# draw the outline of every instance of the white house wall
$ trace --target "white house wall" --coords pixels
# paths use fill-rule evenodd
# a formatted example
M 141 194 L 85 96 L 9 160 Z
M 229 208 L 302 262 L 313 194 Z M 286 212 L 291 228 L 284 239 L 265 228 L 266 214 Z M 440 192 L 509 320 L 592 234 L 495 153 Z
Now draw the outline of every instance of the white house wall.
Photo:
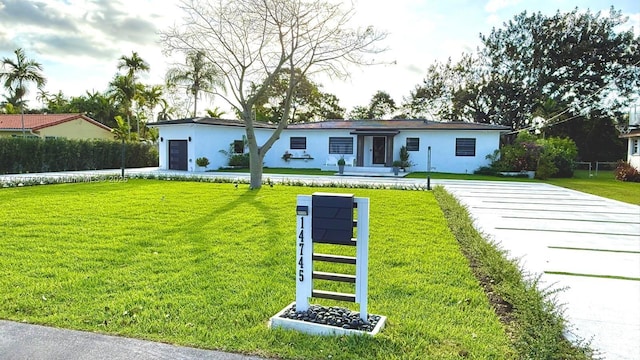
M 350 134 L 351 130 L 325 130 L 321 131 L 313 130 L 305 130 L 287 129 L 282 132 L 279 139 L 265 157 L 265 166 L 272 167 L 305 168 L 320 168 L 325 165 L 329 156 L 338 157 L 340 155 L 329 155 L 329 137 L 353 137 L 354 153 L 357 151 L 356 136 Z M 298 150 L 290 149 L 290 137 L 306 137 L 307 150 Z M 285 151 L 290 153 L 295 157 L 302 157 L 306 153 L 313 159 L 292 159 L 287 162 L 282 157 Z
M 627 160 L 630 165 L 639 170 L 640 170 L 640 136 L 636 137 L 628 138 L 628 153 Z
M 409 151 L 410 156 L 409 159 L 414 165 L 411 169 L 413 171 L 427 171 L 428 153 L 428 147 L 431 146 L 431 171 L 435 172 L 456 173 L 472 173 L 480 167 L 488 165 L 490 161 L 486 159 L 486 156 L 491 154 L 498 148 L 499 144 L 500 135 L 499 131 L 446 130 L 423 131 L 413 130 L 404 130 L 394 137 L 394 160 L 399 159 L 399 150 L 401 146 L 406 145 L 406 139 L 409 137 L 419 138 L 419 151 Z M 476 152 L 475 156 L 456 156 L 456 138 L 476 138 Z
M 402 130 L 394 138 L 394 160 L 399 159 L 399 150 L 406 142 L 407 136 L 420 138 L 419 151 L 410 151 L 410 161 L 414 164 L 411 171 L 427 171 L 427 149 L 431 145 L 431 170 L 435 172 L 460 173 L 471 173 L 478 168 L 490 164 L 485 155 L 492 154 L 499 145 L 499 131 L 445 130 L 422 131 L 418 130 Z M 220 150 L 228 151 L 231 143 L 235 140 L 241 140 L 245 132 L 244 128 L 232 126 L 218 126 L 202 124 L 176 124 L 172 125 L 159 126 L 161 141 L 159 145 L 159 154 L 160 168 L 168 170 L 168 140 L 191 140 L 188 144 L 188 171 L 196 171 L 195 159 L 199 157 L 207 157 L 210 162 L 208 169 L 217 169 L 228 165 L 228 158 Z M 351 135 L 352 129 L 285 129 L 264 158 L 264 167 L 310 168 L 322 168 L 330 156 L 338 158 L 340 156 L 329 154 L 329 137 L 353 137 L 354 158 L 357 154 L 357 135 Z M 476 156 L 456 156 L 456 138 L 476 138 Z M 307 150 L 290 150 L 290 137 L 306 137 Z M 371 166 L 371 137 L 366 136 L 365 142 L 364 166 Z M 267 129 L 256 129 L 256 136 L 259 144 L 264 143 L 273 130 Z M 312 159 L 292 159 L 287 162 L 282 157 L 285 152 L 289 152 L 295 157 L 302 157 L 306 152 Z

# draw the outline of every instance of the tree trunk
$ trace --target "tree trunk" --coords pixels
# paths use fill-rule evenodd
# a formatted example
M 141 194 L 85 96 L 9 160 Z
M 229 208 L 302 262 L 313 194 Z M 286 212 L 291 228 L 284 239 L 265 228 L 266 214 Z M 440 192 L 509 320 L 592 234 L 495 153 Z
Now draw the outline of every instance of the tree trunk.
M 196 93 L 194 97 L 194 103 L 193 118 L 197 117 L 196 116 L 197 110 L 198 97 L 198 94 Z
M 263 157 L 259 155 L 259 151 L 252 151 L 250 148 L 250 189 L 260 189 L 262 185 L 262 181 L 263 169 L 262 165 L 263 161 Z

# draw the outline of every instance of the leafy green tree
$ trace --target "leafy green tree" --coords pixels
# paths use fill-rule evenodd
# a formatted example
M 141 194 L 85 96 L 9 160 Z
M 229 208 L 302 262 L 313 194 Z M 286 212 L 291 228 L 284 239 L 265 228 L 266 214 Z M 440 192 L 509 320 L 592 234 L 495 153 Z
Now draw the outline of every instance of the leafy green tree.
M 470 121 L 506 125 L 517 131 L 532 126 L 532 118 L 541 117 L 545 119 L 544 133 L 550 136 L 571 137 L 578 145 L 580 157 L 585 160 L 611 160 L 622 155 L 615 127 L 622 117 L 622 112 L 635 97 L 640 86 L 640 38 L 634 36 L 633 30 L 621 31 L 620 27 L 629 20 L 612 8 L 610 12 L 603 14 L 576 10 L 566 13 L 558 12 L 553 16 L 523 12 L 500 28 L 494 28 L 489 35 L 480 35 L 483 45 L 476 55 L 466 55 L 457 63 L 436 64 L 430 68 L 424 82 L 414 90 L 404 104 L 413 114 L 430 112 L 444 119 Z
M 116 126 L 111 130 L 114 135 L 116 140 L 120 141 L 124 140 L 125 141 L 131 141 L 135 136 L 135 134 L 131 134 L 130 129 L 130 125 L 118 114 L 115 118 Z
M 289 122 L 294 123 L 317 121 L 329 119 L 341 119 L 344 109 L 339 106 L 339 100 L 335 95 L 321 92 L 319 85 L 310 80 L 297 69 L 295 71 L 295 80 L 297 84 L 293 94 L 292 108 Z M 290 71 L 287 69 L 282 69 L 276 76 L 271 85 L 256 102 L 255 109 L 255 120 L 276 123 L 281 119 L 285 103 L 287 90 L 289 87 L 289 81 Z M 252 91 L 255 91 L 257 85 L 252 85 Z
M 224 81 L 215 65 L 208 61 L 203 51 L 189 51 L 186 56 L 186 64 L 169 69 L 166 76 L 167 82 L 179 86 L 185 86 L 188 93 L 192 95 L 194 100 L 193 105 L 193 117 L 197 117 L 197 108 L 199 95 L 201 92 L 210 93 L 217 88 L 224 89 Z
M 393 99 L 387 92 L 381 91 L 377 91 L 373 96 L 368 106 L 357 106 L 353 108 L 349 115 L 350 119 L 376 119 L 391 118 L 394 112 L 398 109 Z
M 301 75 L 322 72 L 341 77 L 348 76 L 345 64 L 369 64 L 368 55 L 380 52 L 374 45 L 387 34 L 375 31 L 372 27 L 353 29 L 349 26 L 354 14 L 354 7 L 327 0 L 228 0 L 217 1 L 193 0 L 182 2 L 182 7 L 188 20 L 161 33 L 161 40 L 167 53 L 181 52 L 188 53 L 200 51 L 220 71 L 230 94 L 215 93 L 229 103 L 244 121 L 250 156 L 250 188 L 255 189 L 262 187 L 263 161 L 265 155 L 279 138 L 282 131 L 288 124 L 294 109 L 295 94 Z M 283 94 L 282 113 L 271 136 L 260 145 L 255 134 L 254 113 L 255 107 L 272 86 L 283 69 L 288 69 L 288 86 Z
M 0 81 L 4 81 L 4 88 L 10 93 L 14 93 L 13 98 L 20 109 L 21 114 L 22 132 L 24 137 L 26 134 L 24 123 L 24 103 L 23 99 L 27 92 L 27 87 L 29 83 L 35 83 L 38 88 L 42 88 L 46 83 L 46 79 L 42 73 L 42 65 L 34 60 L 27 59 L 23 49 L 19 48 L 14 51 L 16 59 L 3 58 L 2 63 L 2 72 L 0 72 Z

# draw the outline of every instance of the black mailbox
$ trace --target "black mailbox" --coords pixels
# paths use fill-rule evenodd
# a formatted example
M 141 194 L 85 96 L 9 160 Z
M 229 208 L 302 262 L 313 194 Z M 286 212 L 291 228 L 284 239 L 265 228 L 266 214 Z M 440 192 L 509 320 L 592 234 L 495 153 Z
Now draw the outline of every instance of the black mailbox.
M 323 243 L 352 245 L 353 229 L 353 218 L 354 198 L 353 194 L 342 194 L 314 193 L 312 196 L 312 238 L 313 242 Z

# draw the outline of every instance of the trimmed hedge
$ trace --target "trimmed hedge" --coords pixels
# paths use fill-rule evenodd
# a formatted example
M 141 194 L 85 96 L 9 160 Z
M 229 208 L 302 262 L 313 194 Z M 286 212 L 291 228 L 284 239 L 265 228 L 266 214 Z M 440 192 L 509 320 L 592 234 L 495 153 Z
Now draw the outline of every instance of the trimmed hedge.
M 105 169 L 116 169 L 121 167 L 121 155 L 122 143 L 117 141 L 101 140 L 72 140 L 61 138 L 52 139 L 28 138 L 0 138 L 0 174 L 15 173 L 31 173 L 65 171 Z M 126 167 L 131 168 L 158 166 L 158 152 L 155 145 L 143 143 L 134 143 L 128 142 L 126 146 Z

